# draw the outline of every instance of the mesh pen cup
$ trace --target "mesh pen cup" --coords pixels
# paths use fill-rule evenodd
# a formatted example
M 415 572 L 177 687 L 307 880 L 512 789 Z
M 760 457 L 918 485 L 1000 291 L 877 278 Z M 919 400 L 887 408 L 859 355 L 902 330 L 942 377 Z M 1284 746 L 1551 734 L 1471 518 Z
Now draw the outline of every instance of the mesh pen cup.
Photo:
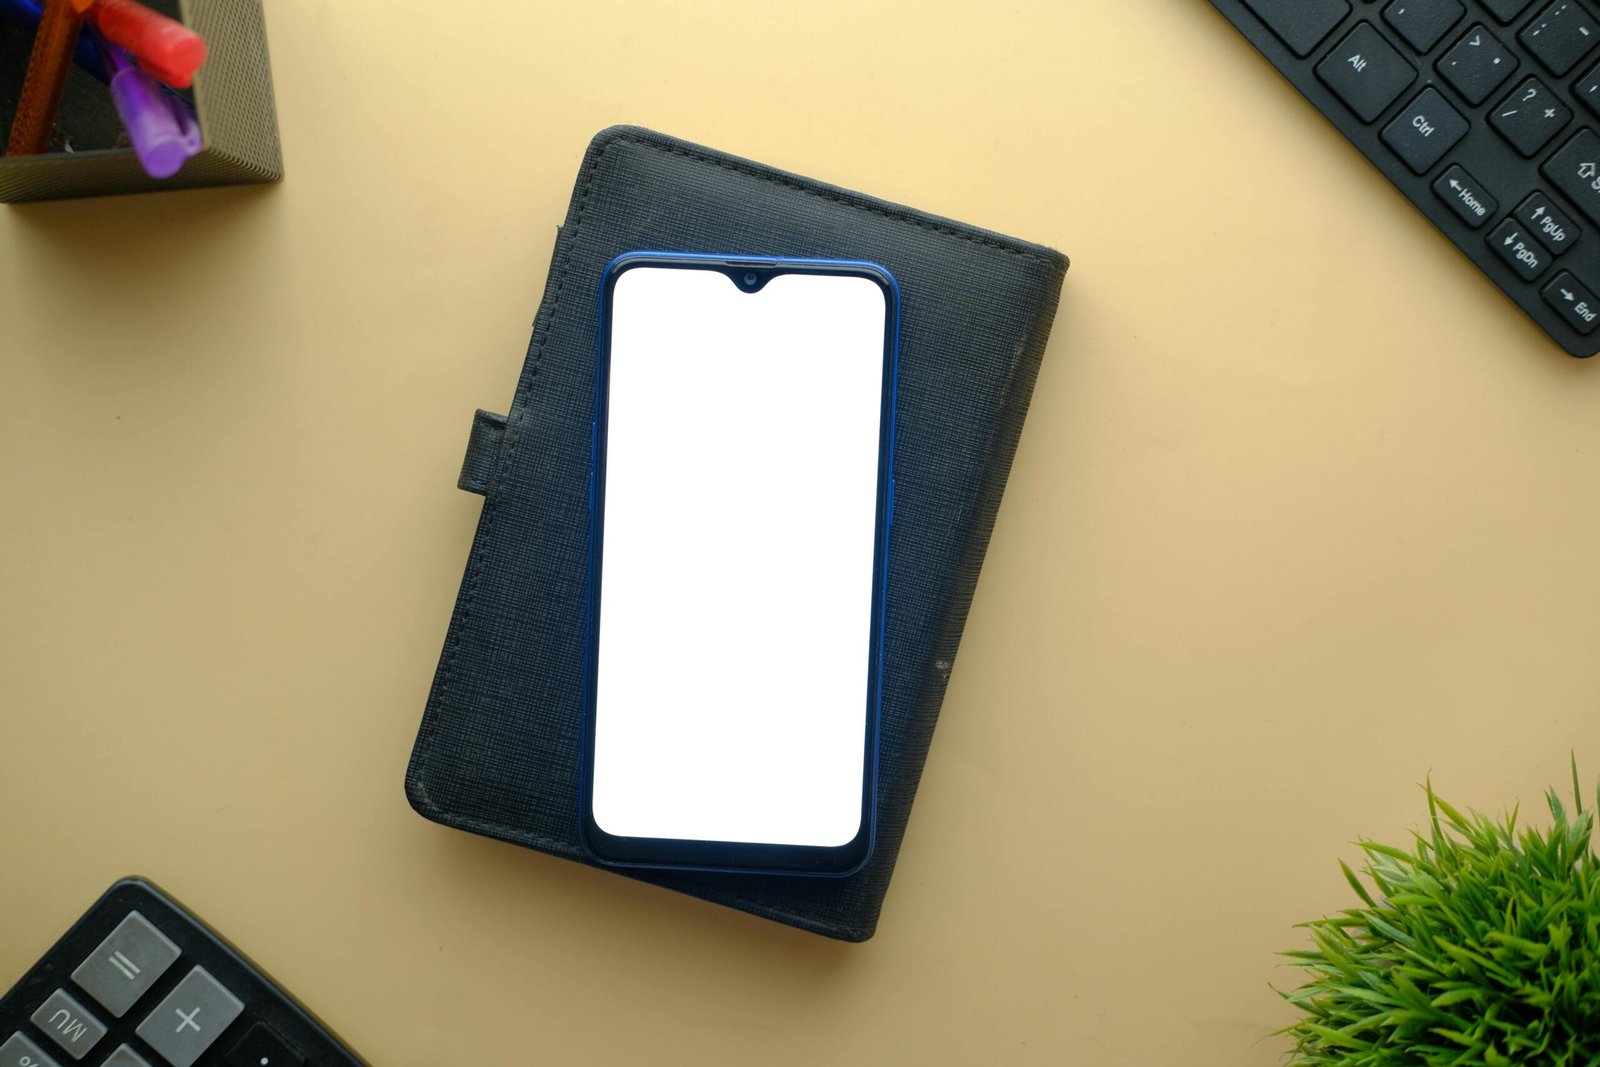
M 106 86 L 78 65 L 71 71 L 52 135 L 50 152 L 38 155 L 0 156 L 0 201 L 11 203 L 155 191 L 206 186 L 279 181 L 283 172 L 261 0 L 142 0 L 145 5 L 184 23 L 205 38 L 209 51 L 190 88 L 181 95 L 193 105 L 202 147 L 174 176 L 158 180 L 145 173 L 123 131 Z M 34 31 L 13 21 L 0 24 L 0 125 L 9 130 L 18 99 Z

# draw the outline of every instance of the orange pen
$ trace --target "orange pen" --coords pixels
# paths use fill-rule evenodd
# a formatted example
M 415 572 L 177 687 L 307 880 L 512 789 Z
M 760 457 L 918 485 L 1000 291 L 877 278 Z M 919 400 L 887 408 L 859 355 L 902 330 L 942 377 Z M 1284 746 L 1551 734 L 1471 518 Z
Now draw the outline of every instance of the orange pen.
M 8 156 L 41 154 L 46 152 L 83 20 L 69 0 L 45 0 L 5 151 Z

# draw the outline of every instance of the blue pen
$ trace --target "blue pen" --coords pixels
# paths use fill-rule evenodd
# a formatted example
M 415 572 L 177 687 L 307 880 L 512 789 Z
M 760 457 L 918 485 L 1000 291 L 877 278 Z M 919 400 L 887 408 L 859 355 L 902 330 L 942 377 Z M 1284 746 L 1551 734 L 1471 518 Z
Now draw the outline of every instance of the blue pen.
M 32 29 L 38 27 L 42 14 L 42 0 L 0 0 L 0 18 L 18 25 Z M 109 77 L 92 42 L 80 33 L 75 49 L 74 58 L 76 65 L 103 83 L 109 84 Z

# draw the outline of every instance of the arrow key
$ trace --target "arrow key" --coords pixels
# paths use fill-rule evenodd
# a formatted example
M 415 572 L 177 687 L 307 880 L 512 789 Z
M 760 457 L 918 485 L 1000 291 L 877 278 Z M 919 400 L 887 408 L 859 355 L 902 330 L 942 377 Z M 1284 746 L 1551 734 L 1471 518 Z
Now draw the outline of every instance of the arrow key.
M 1514 218 L 1508 218 L 1488 236 L 1487 243 L 1524 281 L 1533 282 L 1545 271 L 1551 257 L 1525 227 Z
M 1451 166 L 1432 185 L 1433 191 L 1442 200 L 1472 229 L 1479 229 L 1497 212 L 1498 204 L 1494 197 L 1488 193 L 1485 187 L 1459 166 Z
M 1593 332 L 1600 323 L 1600 301 L 1569 272 L 1561 271 L 1541 292 L 1542 297 L 1574 329 L 1584 335 Z
M 1536 238 L 1553 254 L 1558 256 L 1576 244 L 1581 234 L 1580 228 L 1542 193 L 1536 192 L 1527 197 L 1516 209 L 1514 217 L 1530 230 Z

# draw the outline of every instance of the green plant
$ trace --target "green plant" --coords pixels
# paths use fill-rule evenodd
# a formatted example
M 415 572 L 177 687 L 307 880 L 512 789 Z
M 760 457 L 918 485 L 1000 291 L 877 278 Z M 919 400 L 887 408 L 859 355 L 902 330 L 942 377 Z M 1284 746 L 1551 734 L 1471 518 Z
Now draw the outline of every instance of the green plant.
M 1465 817 L 1426 786 L 1430 823 L 1428 834 L 1416 833 L 1410 851 L 1363 839 L 1364 873 L 1376 889 L 1371 891 L 1347 864 L 1340 865 L 1362 905 L 1306 924 L 1316 947 L 1285 954 L 1309 973 L 1304 985 L 1282 995 L 1304 1014 L 1283 1031 L 1295 1040 L 1294 1063 L 1308 1067 L 1595 1067 L 1600 1064 L 1600 874 L 1590 845 L 1595 809 L 1584 810 L 1573 765 L 1574 814 L 1570 817 L 1554 789 L 1546 793 L 1553 823 L 1546 832 L 1516 826 L 1517 812 L 1498 820 L 1476 813 Z

